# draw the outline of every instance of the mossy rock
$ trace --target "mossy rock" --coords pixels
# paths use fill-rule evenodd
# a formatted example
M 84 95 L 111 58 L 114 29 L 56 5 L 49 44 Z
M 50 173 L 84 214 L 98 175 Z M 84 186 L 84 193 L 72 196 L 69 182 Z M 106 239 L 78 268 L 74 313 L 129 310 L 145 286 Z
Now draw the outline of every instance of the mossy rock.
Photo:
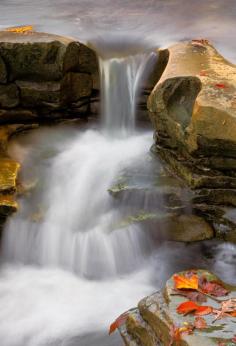
M 7 83 L 7 71 L 5 63 L 0 55 L 0 83 L 4 83 L 3 84 Z
M 3 193 L 15 192 L 16 190 L 16 181 L 19 169 L 21 165 L 17 162 L 8 158 L 1 158 L 0 161 L 0 192 Z
M 61 86 L 59 82 L 44 82 L 20 81 L 16 81 L 17 86 L 19 87 L 21 98 L 21 105 L 24 107 L 34 108 L 37 107 L 45 107 L 54 109 L 60 107 L 61 101 Z
M 13 108 L 18 106 L 20 101 L 19 95 L 19 91 L 16 85 L 17 84 L 12 83 L 10 84 L 4 85 L 0 85 L 0 108 Z
M 18 205 L 16 201 L 15 200 L 15 196 L 13 195 L 4 195 L 0 194 L 0 216 L 2 217 L 7 216 L 17 211 L 18 207 Z

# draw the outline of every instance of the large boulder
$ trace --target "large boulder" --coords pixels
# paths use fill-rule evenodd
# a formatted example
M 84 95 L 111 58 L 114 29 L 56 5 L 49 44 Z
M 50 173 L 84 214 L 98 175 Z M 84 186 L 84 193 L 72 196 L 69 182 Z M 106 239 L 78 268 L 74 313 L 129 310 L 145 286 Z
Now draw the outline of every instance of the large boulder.
M 22 79 L 38 81 L 47 81 L 60 80 L 63 76 L 63 58 L 66 52 L 67 47 L 71 40 L 66 38 L 54 35 L 39 33 L 22 34 L 11 32 L 0 32 L 0 54 L 4 61 L 7 67 L 9 75 L 9 80 L 12 81 L 18 79 Z
M 90 100 L 93 94 L 93 90 L 98 89 L 99 80 L 98 75 L 99 71 L 97 58 L 95 52 L 85 45 L 70 38 L 45 33 L 31 32 L 22 33 L 16 32 L 1 31 L 0 34 L 0 84 L 0 119 L 1 123 L 16 122 L 28 122 L 35 119 L 34 112 L 38 115 L 38 120 L 48 118 L 53 119 L 64 118 L 71 115 L 74 117 L 88 112 Z M 32 112 L 33 116 L 31 117 L 28 112 Z
M 182 144 L 189 153 L 197 155 L 210 153 L 215 156 L 224 153 L 224 156 L 235 157 L 235 135 L 236 123 L 235 119 L 236 113 L 235 99 L 236 81 L 236 67 L 227 61 L 216 51 L 214 47 L 204 40 L 199 42 L 194 41 L 187 43 L 181 43 L 169 48 L 169 58 L 168 63 L 158 83 L 150 96 L 148 106 L 152 120 L 158 130 L 163 128 L 164 132 L 171 137 L 174 142 L 169 141 L 170 147 L 175 147 L 177 143 Z M 164 126 L 164 119 L 166 123 Z
M 230 186 L 235 187 L 235 176 L 230 172 L 236 168 L 236 109 L 235 102 L 236 80 L 236 67 L 223 58 L 207 40 L 194 40 L 188 43 L 179 43 L 169 48 L 169 57 L 167 65 L 159 81 L 149 97 L 148 106 L 151 119 L 156 131 L 155 137 L 156 148 L 164 159 L 181 176 L 187 181 L 189 185 L 195 188 L 203 186 Z
M 214 228 L 216 236 L 231 241 L 236 241 L 236 218 L 230 210 L 236 206 L 236 110 L 235 102 L 236 86 L 236 66 L 225 60 L 208 41 L 203 39 L 179 43 L 165 50 L 166 64 L 160 63 L 160 69 L 162 73 L 159 80 L 148 99 L 148 107 L 151 120 L 155 130 L 154 138 L 155 142 L 151 150 L 152 154 L 161 158 L 169 172 L 182 178 L 183 182 L 190 188 L 195 195 L 192 199 L 192 209 L 196 214 L 204 217 Z

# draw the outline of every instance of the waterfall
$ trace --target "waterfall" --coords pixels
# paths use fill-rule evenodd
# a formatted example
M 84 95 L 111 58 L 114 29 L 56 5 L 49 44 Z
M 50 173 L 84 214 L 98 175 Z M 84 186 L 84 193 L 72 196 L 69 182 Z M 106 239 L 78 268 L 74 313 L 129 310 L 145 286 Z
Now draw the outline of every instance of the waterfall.
M 144 54 L 137 54 L 134 56 L 130 56 L 118 58 L 100 59 L 101 92 L 102 104 L 102 117 L 103 125 L 109 134 L 115 135 L 113 134 L 125 135 L 129 134 L 135 130 L 135 121 L 136 101 L 139 91 L 141 78 L 147 66 L 148 61 L 152 59 L 152 55 L 142 53 Z
M 75 272 L 82 277 L 101 278 L 131 271 L 139 266 L 150 251 L 149 239 L 137 225 L 132 225 L 121 229 L 119 225 L 121 216 L 118 209 L 113 205 L 113 201 L 108 191 L 114 180 L 127 165 L 134 163 L 147 153 L 152 141 L 151 133 L 141 134 L 135 134 L 135 115 L 136 101 L 145 66 L 150 58 L 149 54 L 136 54 L 138 55 L 106 60 L 100 59 L 101 82 L 102 88 L 102 131 L 94 130 L 88 130 L 78 133 L 70 142 L 59 150 L 55 148 L 58 153 L 45 166 L 39 179 L 44 188 L 37 187 L 31 197 L 20 200 L 21 208 L 17 214 L 9 219 L 3 238 L 3 253 L 7 261 L 22 262 L 26 264 L 38 264 L 42 266 L 62 267 Z M 39 221 L 31 216 L 37 214 L 39 208 L 42 215 Z M 29 167 L 39 163 L 36 158 L 35 162 L 28 163 Z M 35 146 L 42 147 L 42 141 Z

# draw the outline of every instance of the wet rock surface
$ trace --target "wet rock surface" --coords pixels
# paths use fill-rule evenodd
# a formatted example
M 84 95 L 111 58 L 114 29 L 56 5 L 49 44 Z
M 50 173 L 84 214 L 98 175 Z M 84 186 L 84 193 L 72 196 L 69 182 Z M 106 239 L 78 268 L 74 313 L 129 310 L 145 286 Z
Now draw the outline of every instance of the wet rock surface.
M 214 226 L 216 235 L 230 241 L 235 240 L 235 220 L 229 220 L 225 209 L 235 207 L 236 170 L 235 141 L 236 112 L 235 103 L 236 77 L 236 67 L 224 59 L 207 40 L 202 39 L 176 44 L 168 49 L 168 60 L 159 81 L 150 95 L 148 102 L 149 114 L 155 129 L 155 143 L 152 148 L 152 153 L 162 159 L 170 173 L 180 177 L 190 189 L 194 191 L 195 196 L 192 200 L 194 210 Z
M 203 316 L 206 323 L 205 327 L 201 329 L 195 328 L 189 333 L 184 332 L 177 336 L 173 331 L 184 329 L 187 326 L 193 326 L 196 318 L 193 314 L 180 315 L 177 311 L 180 304 L 188 301 L 187 298 L 175 293 L 174 275 L 167 282 L 163 290 L 155 293 L 143 299 L 138 303 L 138 307 L 128 311 L 126 321 L 119 326 L 120 333 L 126 345 L 141 345 L 145 346 L 164 345 L 187 345 L 191 346 L 200 345 L 231 345 L 235 336 L 235 325 L 236 321 L 235 317 L 229 315 L 215 321 L 215 316 L 213 312 Z M 207 296 L 205 302 L 199 305 L 210 306 L 214 309 L 219 309 L 220 302 L 236 298 L 235 287 L 226 284 L 220 283 L 229 290 L 229 295 L 220 297 L 217 302 L 213 296 Z M 220 282 L 218 278 L 210 272 L 198 270 L 196 275 L 204 277 L 210 282 Z M 182 272 L 177 275 L 187 275 L 187 272 Z
M 155 244 L 162 240 L 168 240 L 184 242 L 192 242 L 214 238 L 215 234 L 211 222 L 205 221 L 203 212 L 202 214 L 191 207 L 195 197 L 194 193 L 178 179 L 170 175 L 156 159 L 150 156 L 146 156 L 131 169 L 128 168 L 125 172 L 121 172 L 119 177 L 112 187 L 108 190 L 115 202 L 123 212 L 123 219 L 114 226 L 114 229 L 125 228 L 135 224 L 150 235 Z

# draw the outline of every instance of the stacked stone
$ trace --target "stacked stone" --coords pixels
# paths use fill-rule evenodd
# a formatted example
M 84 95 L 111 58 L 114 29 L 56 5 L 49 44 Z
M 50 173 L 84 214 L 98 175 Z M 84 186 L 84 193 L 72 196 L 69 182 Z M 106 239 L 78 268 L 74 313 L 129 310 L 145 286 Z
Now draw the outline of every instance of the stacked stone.
M 0 32 L 0 123 L 38 122 L 45 119 L 55 119 L 70 116 L 71 114 L 80 116 L 88 113 L 91 101 L 98 90 L 98 64 L 96 55 L 93 50 L 80 43 L 67 38 L 54 35 L 33 32 L 31 33 Z
M 214 206 L 228 206 L 232 208 L 236 206 L 236 66 L 225 60 L 207 40 L 193 40 L 192 42 L 177 44 L 168 49 L 169 54 L 167 66 L 149 98 L 148 107 L 151 119 L 155 129 L 155 143 L 152 150 L 160 156 L 171 171 L 183 179 L 191 189 L 195 190 L 194 207 L 197 212 L 205 214 L 214 225 L 219 235 L 235 241 L 236 228 L 235 222 L 224 217 L 224 211 Z

